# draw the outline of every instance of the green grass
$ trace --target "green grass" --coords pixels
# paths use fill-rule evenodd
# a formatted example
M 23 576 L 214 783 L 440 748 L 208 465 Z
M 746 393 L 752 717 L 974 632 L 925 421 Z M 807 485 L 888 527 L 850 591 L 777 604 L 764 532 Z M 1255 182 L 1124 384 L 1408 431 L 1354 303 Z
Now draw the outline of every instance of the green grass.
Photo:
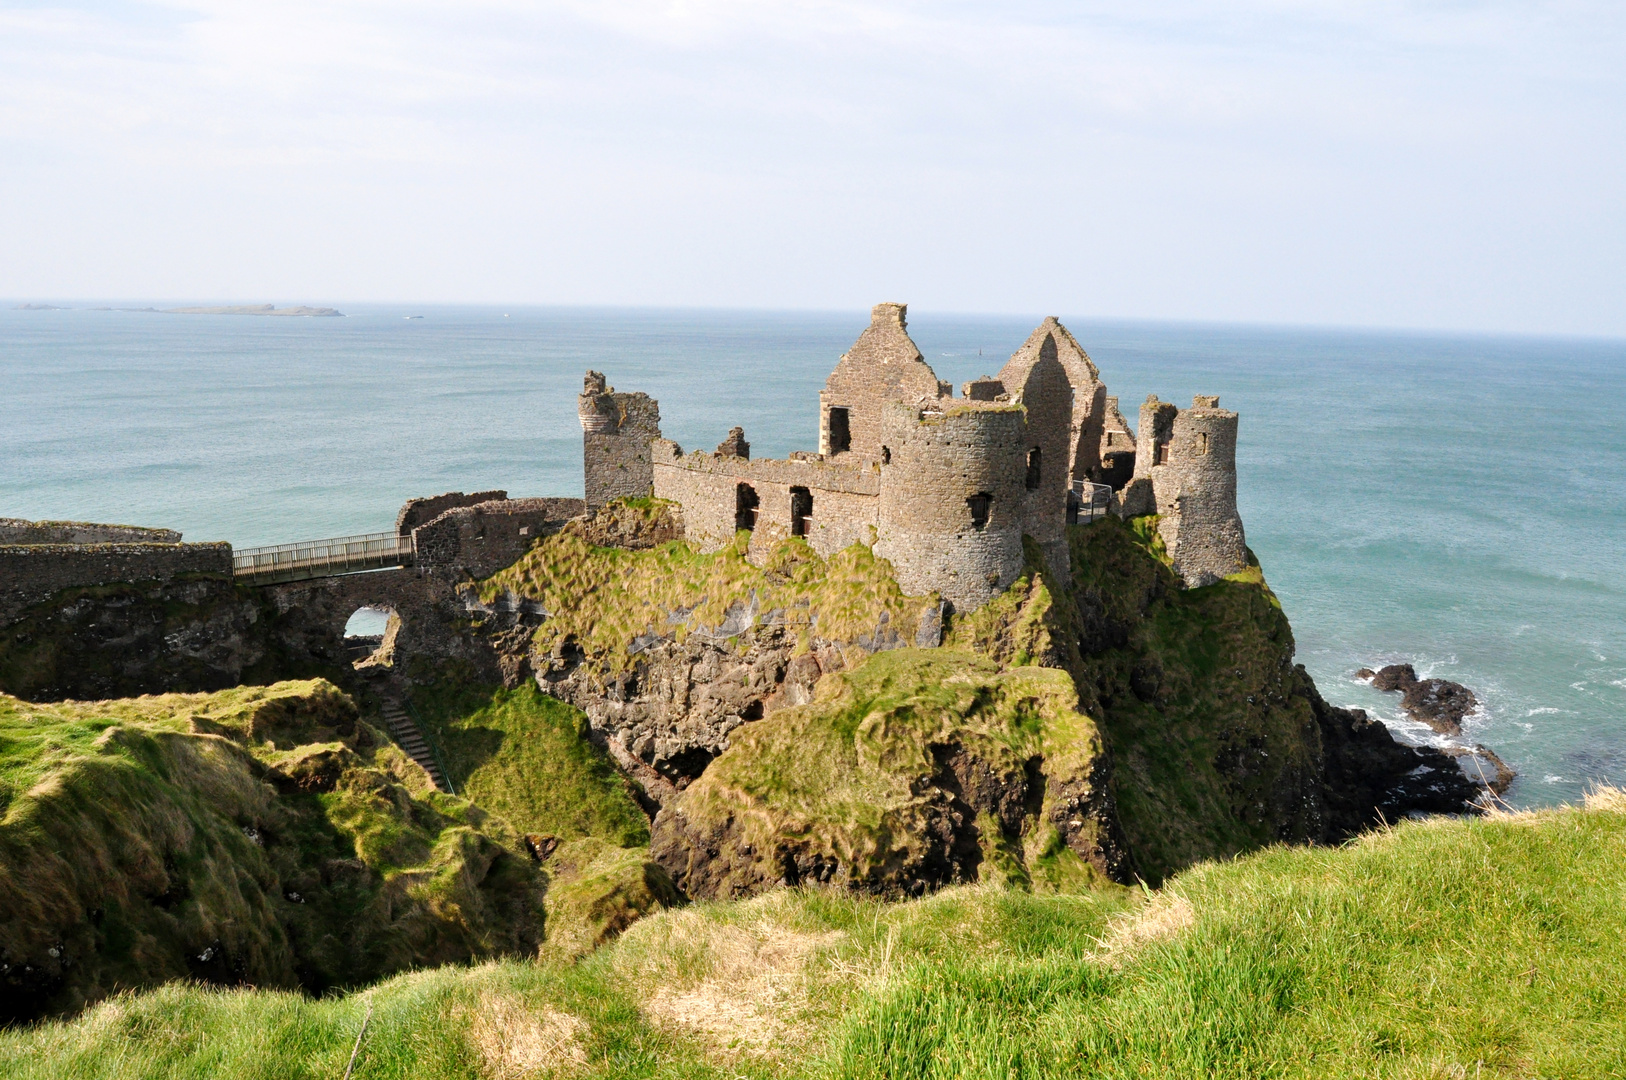
M 1402 824 L 1340 848 L 1280 848 L 1192 868 L 1146 896 L 1123 888 L 1087 895 L 1038 895 L 971 885 L 902 904 L 800 890 L 658 913 L 579 963 L 507 962 L 401 976 L 354 995 L 318 1000 L 264 991 L 218 991 L 177 986 L 112 1000 L 71 1021 L 0 1033 L 0 1072 L 9 1077 L 340 1077 L 369 1004 L 374 1010 L 357 1061 L 356 1078 L 558 1075 L 593 1077 L 1025 1078 L 1074 1077 L 1612 1077 L 1626 1073 L 1626 796 L 1603 791 L 1590 808 Z
M 455 790 L 483 808 L 506 819 L 521 833 L 550 835 L 566 839 L 598 837 L 624 847 L 648 844 L 648 821 L 630 793 L 628 782 L 587 739 L 586 716 L 580 710 L 541 693 L 531 681 L 514 690 L 447 681 L 414 690 L 413 707 L 441 747 Z

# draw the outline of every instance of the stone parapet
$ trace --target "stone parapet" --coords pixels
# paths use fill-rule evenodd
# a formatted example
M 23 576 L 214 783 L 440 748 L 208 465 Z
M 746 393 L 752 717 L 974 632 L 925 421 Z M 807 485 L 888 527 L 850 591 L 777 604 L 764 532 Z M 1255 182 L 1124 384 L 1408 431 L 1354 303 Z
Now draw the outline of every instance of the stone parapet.
M 142 543 L 176 544 L 181 542 L 182 534 L 174 530 L 123 525 L 67 521 L 32 521 L 0 517 L 0 544 L 17 545 L 66 544 L 72 545 Z
M 0 623 L 8 621 L 22 610 L 67 589 L 117 583 L 164 582 L 185 575 L 231 580 L 233 551 L 229 542 L 196 544 L 132 543 L 0 545 Z

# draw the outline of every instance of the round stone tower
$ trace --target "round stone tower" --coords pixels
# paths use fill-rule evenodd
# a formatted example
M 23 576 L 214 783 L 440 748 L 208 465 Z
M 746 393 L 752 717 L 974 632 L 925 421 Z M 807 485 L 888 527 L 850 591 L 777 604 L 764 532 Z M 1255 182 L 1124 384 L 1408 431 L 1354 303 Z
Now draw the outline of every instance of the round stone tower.
M 1191 409 L 1178 411 L 1174 418 L 1162 465 L 1152 470 L 1159 526 L 1172 562 L 1189 588 L 1210 584 L 1247 566 L 1247 554 L 1242 523 L 1236 505 L 1236 449 L 1239 414 L 1219 408 L 1217 396 L 1197 396 Z
M 890 561 L 903 591 L 918 595 L 935 590 L 961 610 L 972 610 L 1009 586 L 1022 572 L 1025 563 L 1022 542 L 1024 524 L 1026 433 L 1022 407 L 1005 403 L 959 402 L 939 412 L 899 403 L 889 406 L 882 414 L 881 470 L 876 553 Z

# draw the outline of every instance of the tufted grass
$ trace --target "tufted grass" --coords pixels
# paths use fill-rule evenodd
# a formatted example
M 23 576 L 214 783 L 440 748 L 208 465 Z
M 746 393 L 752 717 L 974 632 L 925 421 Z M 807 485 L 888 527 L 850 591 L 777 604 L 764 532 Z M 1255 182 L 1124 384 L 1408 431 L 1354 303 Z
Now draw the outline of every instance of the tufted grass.
M 1399 824 L 1340 848 L 1279 848 L 1190 869 L 1159 889 L 1055 897 L 969 885 L 912 902 L 888 903 L 831 892 L 782 891 L 739 903 L 698 905 L 652 916 L 577 965 L 512 961 L 401 976 L 356 994 L 317 1000 L 282 993 L 169 987 L 103 1004 L 73 1021 L 0 1032 L 0 1075 L 31 1080 L 62 1077 L 341 1077 L 369 1003 L 374 1009 L 356 1066 L 356 1078 L 509 1076 L 910 1078 L 1189 1077 L 1613 1077 L 1626 1071 L 1626 794 L 1604 790 L 1582 808 Z

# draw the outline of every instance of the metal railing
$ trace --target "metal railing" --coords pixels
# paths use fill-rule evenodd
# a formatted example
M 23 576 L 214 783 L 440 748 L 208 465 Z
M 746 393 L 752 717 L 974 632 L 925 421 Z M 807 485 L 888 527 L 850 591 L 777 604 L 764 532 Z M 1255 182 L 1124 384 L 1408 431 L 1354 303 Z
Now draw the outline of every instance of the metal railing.
M 395 533 L 375 533 L 361 535 L 237 550 L 233 552 L 233 577 L 248 584 L 265 584 L 352 573 L 368 570 L 411 565 L 414 554 L 414 541 L 411 535 L 402 536 Z
M 1093 483 L 1086 481 L 1073 481 L 1070 502 L 1075 513 L 1069 515 L 1078 523 L 1087 523 L 1104 516 L 1109 512 L 1113 490 L 1110 485 Z

